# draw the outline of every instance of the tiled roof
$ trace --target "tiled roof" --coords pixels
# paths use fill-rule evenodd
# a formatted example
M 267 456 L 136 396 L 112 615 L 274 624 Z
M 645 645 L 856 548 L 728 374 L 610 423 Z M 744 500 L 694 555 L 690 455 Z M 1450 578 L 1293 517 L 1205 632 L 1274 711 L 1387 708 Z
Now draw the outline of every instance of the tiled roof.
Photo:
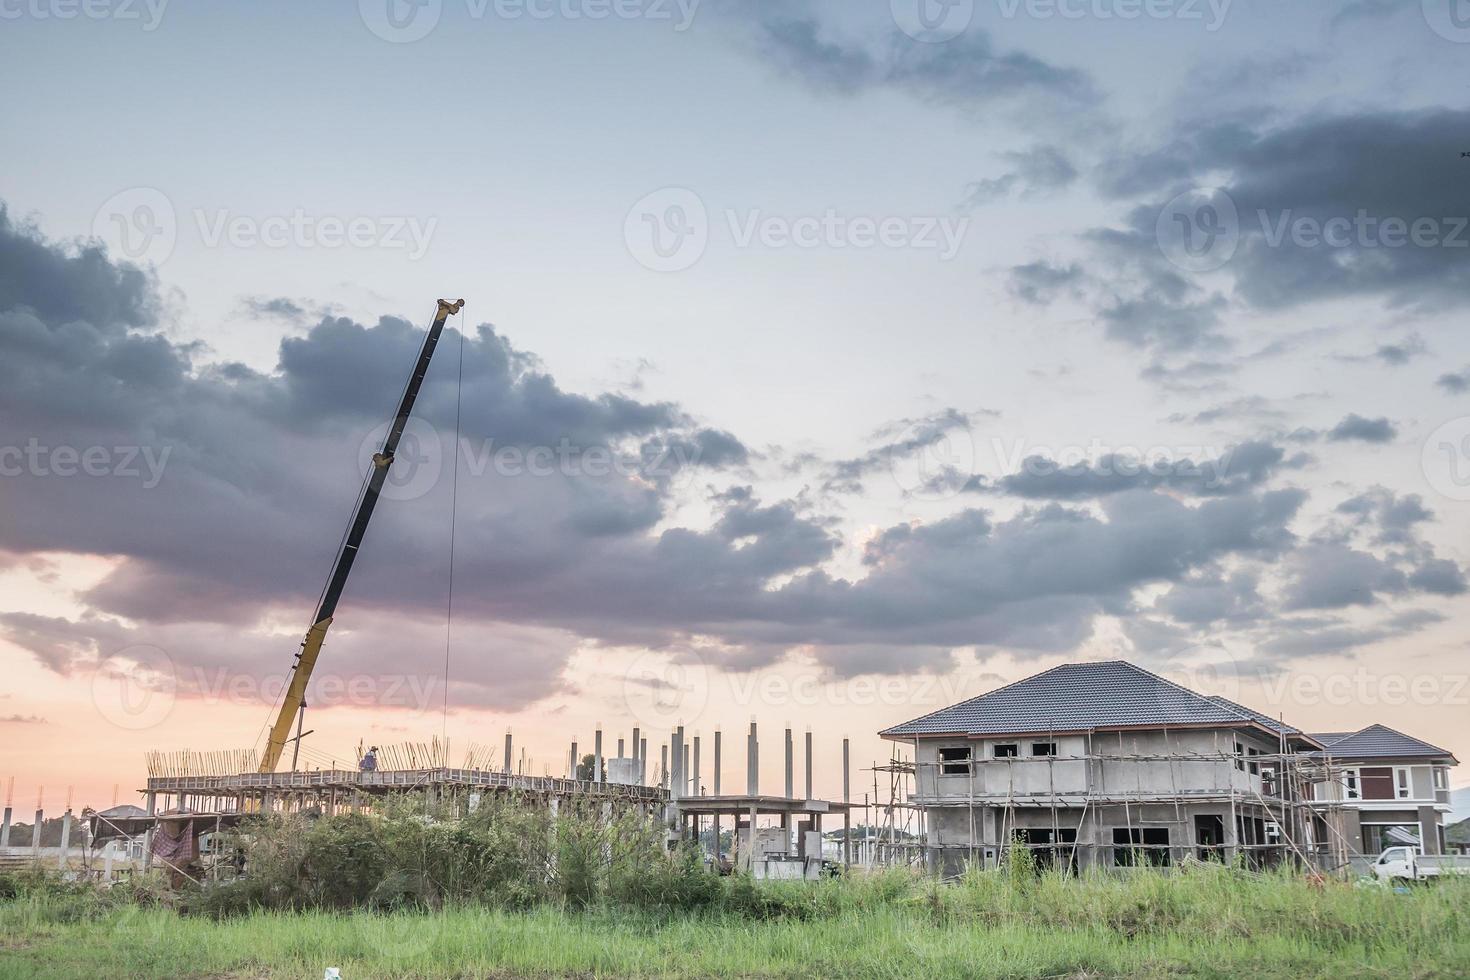
M 968 735 L 1081 731 L 1105 728 L 1213 724 L 1227 725 L 1258 724 L 1279 732 L 1281 723 L 1223 698 L 1206 697 L 1125 661 L 1065 664 L 982 695 L 882 731 L 884 737 L 909 737 L 928 734 L 964 734 Z M 1287 727 L 1289 734 L 1299 730 Z
M 1380 724 L 1374 724 L 1354 733 L 1324 733 L 1313 737 L 1327 746 L 1327 754 L 1338 759 L 1363 759 L 1417 757 L 1440 757 L 1454 759 L 1453 754 L 1447 750 L 1404 734 Z

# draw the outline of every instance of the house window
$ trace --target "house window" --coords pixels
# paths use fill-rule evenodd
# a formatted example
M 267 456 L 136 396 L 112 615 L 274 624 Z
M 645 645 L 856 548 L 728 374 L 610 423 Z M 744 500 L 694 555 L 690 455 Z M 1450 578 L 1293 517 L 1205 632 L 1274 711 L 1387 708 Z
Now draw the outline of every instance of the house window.
M 1255 762 L 1249 762 L 1249 770 L 1252 775 L 1259 775 L 1260 771 L 1259 763 Z M 1247 753 L 1251 756 L 1258 756 L 1261 754 L 1259 750 L 1251 747 Z
M 1014 758 L 1018 756 L 1018 745 L 1015 743 L 1002 743 L 994 745 L 993 752 L 994 758 Z
M 1408 768 L 1398 768 L 1395 770 L 1396 780 L 1396 794 L 1398 799 L 1410 799 L 1412 794 L 1410 780 L 1410 774 Z
M 1355 769 L 1345 770 L 1343 777 L 1344 797 L 1348 800 L 1357 800 L 1361 799 L 1361 795 L 1359 777 L 1359 772 Z
M 1145 866 L 1163 867 L 1170 865 L 1169 832 L 1167 828 L 1113 828 L 1114 864 L 1120 867 Z
M 1237 741 L 1235 744 L 1235 753 L 1237 757 L 1235 761 L 1235 766 L 1238 771 L 1245 772 L 1245 763 L 1241 757 L 1245 755 L 1246 751 L 1245 746 L 1241 743 Z
M 969 746 L 962 747 L 951 747 L 938 749 L 942 775 L 970 775 L 972 754 Z
M 1433 770 L 1433 785 L 1435 790 L 1441 791 L 1448 790 L 1448 769 L 1444 767 L 1435 767 Z
M 1031 747 L 1031 754 L 1034 756 L 1053 756 L 1057 755 L 1057 744 L 1054 742 L 1034 742 Z

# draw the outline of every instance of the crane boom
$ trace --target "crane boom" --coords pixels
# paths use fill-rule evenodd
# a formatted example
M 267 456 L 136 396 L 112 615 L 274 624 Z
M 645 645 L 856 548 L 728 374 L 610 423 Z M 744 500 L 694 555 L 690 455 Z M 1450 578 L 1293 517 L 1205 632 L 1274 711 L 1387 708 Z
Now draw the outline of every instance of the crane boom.
M 313 619 L 295 659 L 290 680 L 259 765 L 260 773 L 273 772 L 288 741 L 291 724 L 303 708 L 305 691 L 317 658 L 391 466 L 434 352 L 448 317 L 458 312 L 464 304 L 463 299 L 453 302 L 440 299 L 435 315 L 380 451 L 374 454 L 366 483 Z

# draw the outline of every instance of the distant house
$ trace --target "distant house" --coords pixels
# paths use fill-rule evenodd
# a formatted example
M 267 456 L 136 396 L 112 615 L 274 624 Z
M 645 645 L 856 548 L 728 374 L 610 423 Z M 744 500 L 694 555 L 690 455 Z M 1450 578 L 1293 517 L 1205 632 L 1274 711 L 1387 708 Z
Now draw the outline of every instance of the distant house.
M 1202 695 L 1129 663 L 1114 661 L 1064 665 L 879 732 L 882 737 L 913 748 L 915 787 L 910 802 L 924 810 L 926 855 L 931 867 L 956 872 L 969 862 L 994 864 L 1014 841 L 1029 848 L 1040 863 L 1072 867 L 1176 864 L 1187 857 L 1228 861 L 1239 855 L 1258 866 L 1317 851 L 1326 843 L 1307 803 L 1322 763 L 1314 754 L 1324 746 L 1312 736 L 1227 699 Z
M 1470 818 L 1466 818 L 1445 828 L 1446 847 L 1447 853 L 1456 854 L 1470 854 Z
M 1331 777 L 1315 786 L 1314 799 L 1319 810 L 1340 810 L 1342 835 L 1357 854 L 1372 858 L 1388 846 L 1410 844 L 1427 854 L 1443 854 L 1449 849 L 1443 818 L 1450 810 L 1449 767 L 1459 764 L 1451 752 L 1377 723 L 1354 732 L 1320 733 L 1312 736 L 1325 747 L 1320 755 L 1330 762 Z

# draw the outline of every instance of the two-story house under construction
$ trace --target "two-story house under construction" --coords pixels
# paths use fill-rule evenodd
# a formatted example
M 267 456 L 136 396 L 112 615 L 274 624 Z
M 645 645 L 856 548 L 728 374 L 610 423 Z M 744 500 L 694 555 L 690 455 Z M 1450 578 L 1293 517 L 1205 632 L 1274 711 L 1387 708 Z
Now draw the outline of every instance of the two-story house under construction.
M 1311 735 L 1224 698 L 1202 695 L 1124 661 L 1066 664 L 880 732 L 881 737 L 911 746 L 913 789 L 908 802 L 923 812 L 923 849 L 929 865 L 953 874 L 970 862 L 994 864 L 1013 843 L 1028 847 L 1040 862 L 1075 868 L 1177 864 L 1190 854 L 1204 860 L 1234 860 L 1238 855 L 1259 866 L 1297 857 L 1302 863 L 1330 844 L 1312 806 L 1313 784 L 1326 778 L 1322 743 Z

